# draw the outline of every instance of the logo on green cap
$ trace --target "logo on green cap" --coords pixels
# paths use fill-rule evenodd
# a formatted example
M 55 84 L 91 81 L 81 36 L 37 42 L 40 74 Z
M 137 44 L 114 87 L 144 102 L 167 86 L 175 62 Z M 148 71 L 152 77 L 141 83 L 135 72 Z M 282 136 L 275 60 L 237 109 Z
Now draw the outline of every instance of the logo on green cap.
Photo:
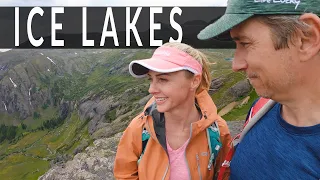
M 300 0 L 254 0 L 254 3 L 267 3 L 282 4 L 293 4 L 295 5 L 295 9 L 297 9 L 300 3 Z

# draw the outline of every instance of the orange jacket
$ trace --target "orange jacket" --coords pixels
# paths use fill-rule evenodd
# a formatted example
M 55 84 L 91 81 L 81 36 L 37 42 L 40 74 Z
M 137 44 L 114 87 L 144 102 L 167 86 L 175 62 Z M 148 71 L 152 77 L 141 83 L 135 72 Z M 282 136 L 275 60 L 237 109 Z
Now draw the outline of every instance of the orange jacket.
M 170 174 L 170 166 L 165 143 L 164 123 L 159 120 L 160 113 L 156 110 L 152 104 L 154 100 L 153 97 L 148 103 L 143 113 L 134 118 L 125 131 L 118 145 L 118 149 L 116 155 L 114 165 L 114 175 L 116 179 L 163 180 L 169 180 Z M 202 113 L 202 119 L 191 124 L 191 137 L 186 149 L 186 157 L 190 175 L 192 180 L 196 179 L 211 180 L 218 171 L 229 149 L 227 145 L 230 143 L 231 139 L 230 133 L 226 123 L 221 117 L 217 115 L 217 109 L 210 96 L 205 90 L 196 95 L 196 99 Z M 209 155 L 209 149 L 206 132 L 206 128 L 210 126 L 215 121 L 217 121 L 220 131 L 220 138 L 222 146 L 216 159 L 216 164 L 214 168 L 208 169 Z M 143 156 L 138 166 L 137 162 L 142 152 L 142 133 L 144 126 L 151 135 L 147 145 Z

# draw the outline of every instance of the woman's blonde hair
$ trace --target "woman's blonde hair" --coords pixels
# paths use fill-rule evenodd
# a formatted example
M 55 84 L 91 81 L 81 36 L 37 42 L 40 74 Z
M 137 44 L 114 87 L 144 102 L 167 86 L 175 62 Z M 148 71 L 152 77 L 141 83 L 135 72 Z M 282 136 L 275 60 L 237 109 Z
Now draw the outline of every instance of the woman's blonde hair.
M 196 92 L 198 93 L 199 92 L 202 90 L 204 90 L 208 91 L 210 87 L 211 82 L 211 78 L 209 70 L 208 61 L 207 57 L 200 51 L 194 48 L 189 45 L 183 43 L 175 42 L 171 42 L 163 44 L 163 46 L 173 47 L 185 52 L 191 56 L 196 60 L 202 65 L 202 73 L 201 82 Z M 189 71 L 186 71 L 187 77 L 193 77 L 194 74 Z

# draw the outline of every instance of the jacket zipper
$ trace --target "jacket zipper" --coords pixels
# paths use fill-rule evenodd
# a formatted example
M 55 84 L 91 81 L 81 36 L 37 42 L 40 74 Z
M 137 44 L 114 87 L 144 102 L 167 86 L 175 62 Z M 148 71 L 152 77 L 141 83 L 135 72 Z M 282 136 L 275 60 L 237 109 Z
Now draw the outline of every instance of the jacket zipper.
M 167 174 L 169 167 L 169 162 L 168 165 L 164 174 L 162 178 L 162 180 L 164 180 Z
M 152 135 L 151 131 L 148 120 L 146 118 L 146 123 L 148 131 L 150 135 L 150 137 L 154 138 Z
M 167 167 L 162 178 L 162 180 L 164 180 L 167 174 L 169 167 L 170 163 L 168 163 Z M 149 131 L 150 132 L 152 132 L 151 131 L 148 120 L 146 120 L 147 128 Z M 152 133 L 150 133 L 150 136 L 153 138 L 155 137 L 152 137 Z
M 199 156 L 197 152 L 196 156 L 197 162 L 198 171 L 200 180 L 202 180 L 201 171 L 199 160 Z
M 186 154 L 186 149 L 184 154 L 185 154 L 185 159 L 187 166 L 188 170 L 189 180 L 191 180 L 191 174 L 189 165 L 187 159 Z M 192 133 L 192 124 L 191 122 L 190 129 L 190 133 L 187 145 L 186 144 L 186 148 L 187 150 L 187 147 L 191 139 Z

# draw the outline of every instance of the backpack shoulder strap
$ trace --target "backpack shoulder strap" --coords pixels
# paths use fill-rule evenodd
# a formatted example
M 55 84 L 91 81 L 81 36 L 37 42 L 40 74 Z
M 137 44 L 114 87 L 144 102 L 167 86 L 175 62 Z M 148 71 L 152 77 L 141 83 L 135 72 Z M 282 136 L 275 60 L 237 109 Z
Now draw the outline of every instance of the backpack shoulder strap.
M 269 100 L 270 102 L 270 99 L 263 98 L 259 98 L 256 103 L 252 108 L 251 118 L 265 105 L 266 105 Z
M 222 144 L 220 140 L 220 132 L 219 127 L 217 121 L 216 121 L 212 124 L 206 129 L 207 135 L 208 144 L 210 152 L 210 156 L 208 165 L 208 169 L 211 170 L 211 168 L 216 157 L 217 157 L 218 153 L 222 146 Z
M 137 164 L 138 162 L 138 166 L 140 162 L 144 153 L 147 143 L 150 138 L 150 134 L 149 133 L 146 129 L 145 127 L 142 132 L 142 152 L 139 158 Z
M 241 141 L 249 130 L 253 127 L 255 123 L 259 121 L 263 115 L 267 113 L 276 103 L 276 102 L 270 99 L 263 98 L 259 98 L 255 105 L 254 104 L 250 111 L 250 114 L 247 119 L 243 129 L 242 132 L 235 138 L 239 140 L 235 142 L 234 145 L 235 146 Z
M 245 123 L 243 127 L 244 128 L 247 124 L 254 116 L 270 99 L 263 98 L 259 98 L 256 102 L 251 108 L 249 113 L 246 119 Z
M 245 135 L 260 118 L 272 108 L 275 104 L 274 100 L 263 98 L 259 98 L 257 102 L 252 106 L 246 120 L 246 122 L 244 125 L 242 132 L 235 137 L 234 138 L 230 144 L 230 149 L 226 156 L 225 160 L 222 164 L 220 168 L 220 171 L 218 175 L 218 180 L 221 180 L 228 176 L 230 169 L 230 164 L 233 156 L 235 152 L 236 148 L 235 146 L 240 142 Z

